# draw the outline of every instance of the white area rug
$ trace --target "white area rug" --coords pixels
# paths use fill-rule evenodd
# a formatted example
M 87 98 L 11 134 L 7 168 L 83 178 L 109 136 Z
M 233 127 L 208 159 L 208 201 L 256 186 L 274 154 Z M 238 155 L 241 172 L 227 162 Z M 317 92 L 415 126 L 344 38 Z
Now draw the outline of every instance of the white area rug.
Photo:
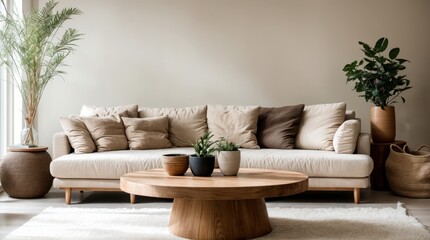
M 430 240 L 430 233 L 416 219 L 406 214 L 406 209 L 399 204 L 396 208 L 273 208 L 268 209 L 271 220 L 273 231 L 261 239 L 380 239 L 400 240 L 411 239 Z M 138 239 L 178 239 L 169 232 L 167 227 L 170 209 L 115 209 L 61 208 L 47 208 L 41 213 L 13 232 L 5 238 L 9 240 L 16 239 L 30 239 L 34 240 L 41 239 Z

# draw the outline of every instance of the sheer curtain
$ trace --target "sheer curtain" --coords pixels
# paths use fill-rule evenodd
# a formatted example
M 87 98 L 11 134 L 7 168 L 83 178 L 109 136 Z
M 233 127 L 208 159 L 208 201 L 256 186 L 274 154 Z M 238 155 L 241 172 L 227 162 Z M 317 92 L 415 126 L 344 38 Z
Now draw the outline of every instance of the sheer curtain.
M 7 151 L 7 146 L 18 144 L 20 139 L 20 133 L 23 126 L 22 111 L 22 100 L 19 91 L 15 86 L 4 65 L 0 69 L 0 160 Z M 1 0 L 5 3 L 8 12 L 20 13 L 18 15 L 22 17 L 23 7 L 23 3 L 27 5 L 32 2 L 28 0 Z M 3 4 L 0 7 L 1 12 L 5 15 L 5 10 Z M 3 27 L 1 24 L 0 28 Z
M 23 126 L 22 109 L 22 100 L 19 91 L 15 86 L 6 69 L 5 66 L 1 66 L 0 69 L 0 169 L 1 167 L 1 161 L 7 150 L 8 146 L 19 143 L 21 130 Z M 29 10 L 31 6 L 31 0 L 2 0 L 8 11 L 18 13 L 22 16 L 23 8 L 23 3 Z M 4 15 L 6 10 L 3 4 L 1 4 L 0 10 Z M 0 193 L 2 190 L 0 181 L 0 183 Z M 0 28 L 4 27 L 0 23 Z

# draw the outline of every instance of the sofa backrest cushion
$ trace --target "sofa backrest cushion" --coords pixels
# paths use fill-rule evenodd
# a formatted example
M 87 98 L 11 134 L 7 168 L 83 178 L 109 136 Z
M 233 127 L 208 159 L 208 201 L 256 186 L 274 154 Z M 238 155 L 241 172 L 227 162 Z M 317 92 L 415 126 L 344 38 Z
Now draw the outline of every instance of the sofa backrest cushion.
M 123 125 L 121 119 L 119 115 L 111 115 L 104 117 L 92 117 L 88 118 L 86 117 L 82 117 L 82 120 L 89 131 L 94 142 L 96 143 L 97 151 L 101 152 L 105 151 L 122 150 L 128 149 L 128 144 Z
M 300 122 L 302 117 L 304 108 L 304 104 L 297 105 L 272 108 L 262 107 L 260 109 L 258 120 L 257 134 L 257 138 L 259 146 L 263 148 L 286 149 L 293 149 L 295 145 L 295 139 L 298 132 L 300 126 Z
M 207 121 L 209 130 L 214 134 L 213 140 L 218 140 L 222 137 L 239 145 L 243 148 L 250 148 L 257 149 L 259 148 L 256 135 L 259 110 L 260 106 L 231 106 L 209 105 L 207 111 Z
M 164 148 L 168 148 L 172 147 L 172 146 L 168 138 L 168 116 L 163 116 L 161 117 L 139 118 L 132 118 L 122 117 L 129 148 L 132 150 L 157 149 Z
M 169 122 L 169 139 L 172 144 L 177 147 L 189 147 L 200 138 L 203 134 L 207 132 L 207 121 L 206 116 L 207 106 L 193 106 L 195 107 L 173 108 L 143 108 L 139 109 L 139 117 L 142 118 L 164 116 L 168 116 Z
M 299 131 L 296 138 L 296 147 L 301 149 L 318 150 L 325 150 L 332 151 L 334 150 L 333 143 L 333 138 L 336 131 L 345 119 L 346 103 L 334 103 L 332 104 L 327 104 L 311 105 L 305 106 L 303 116 L 301 122 Z
M 96 147 L 89 132 L 87 128 L 80 118 L 75 116 L 69 117 L 60 117 L 60 121 L 61 125 L 69 140 L 70 144 L 74 150 L 74 152 L 79 154 L 82 153 L 90 153 L 96 151 Z
M 357 140 L 361 130 L 361 124 L 359 120 L 355 119 L 345 120 L 337 130 L 333 138 L 333 143 L 334 149 L 336 153 L 345 154 L 353 154 L 356 148 Z
M 132 105 L 127 105 L 111 107 L 105 107 L 95 106 L 83 105 L 81 109 L 80 116 L 83 117 L 100 117 L 119 114 L 122 117 L 130 117 L 134 118 L 138 117 L 138 105 L 134 104 Z
M 346 110 L 345 115 L 345 120 L 355 119 L 356 118 L 356 114 L 354 110 Z

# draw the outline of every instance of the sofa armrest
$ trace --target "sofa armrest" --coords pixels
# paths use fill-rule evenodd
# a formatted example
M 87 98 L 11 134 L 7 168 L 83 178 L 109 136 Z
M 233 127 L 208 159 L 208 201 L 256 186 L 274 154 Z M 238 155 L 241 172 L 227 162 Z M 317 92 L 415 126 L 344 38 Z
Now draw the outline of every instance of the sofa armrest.
M 356 149 L 357 154 L 363 154 L 370 155 L 371 135 L 367 133 L 360 133 L 358 137 Z
M 58 132 L 54 134 L 53 139 L 53 159 L 55 159 L 64 155 L 66 155 L 72 152 L 72 148 L 65 132 Z

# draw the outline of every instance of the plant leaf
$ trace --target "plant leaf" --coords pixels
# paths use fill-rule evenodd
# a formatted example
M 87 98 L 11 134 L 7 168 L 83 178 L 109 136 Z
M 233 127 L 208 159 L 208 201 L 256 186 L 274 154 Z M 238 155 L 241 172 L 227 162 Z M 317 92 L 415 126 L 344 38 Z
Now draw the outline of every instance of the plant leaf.
M 388 46 L 388 39 L 386 38 L 384 38 L 384 40 L 380 49 L 380 52 L 384 52 Z
M 391 59 L 395 59 L 398 55 L 400 51 L 400 49 L 398 48 L 394 48 L 390 50 L 389 54 L 389 58 Z
M 382 38 L 380 38 L 376 43 L 374 49 L 376 53 L 379 53 L 385 51 L 386 47 L 387 49 L 388 43 L 388 39 L 384 37 Z
M 381 38 L 376 42 L 374 47 L 375 51 L 380 52 L 381 52 L 380 50 L 382 47 L 383 43 L 385 39 L 386 38 Z
M 365 48 L 371 49 L 370 48 L 370 46 L 366 43 L 359 41 L 358 43 L 361 45 Z
M 400 63 L 398 64 L 402 64 L 406 62 L 411 62 L 409 60 L 403 59 L 395 59 Z

